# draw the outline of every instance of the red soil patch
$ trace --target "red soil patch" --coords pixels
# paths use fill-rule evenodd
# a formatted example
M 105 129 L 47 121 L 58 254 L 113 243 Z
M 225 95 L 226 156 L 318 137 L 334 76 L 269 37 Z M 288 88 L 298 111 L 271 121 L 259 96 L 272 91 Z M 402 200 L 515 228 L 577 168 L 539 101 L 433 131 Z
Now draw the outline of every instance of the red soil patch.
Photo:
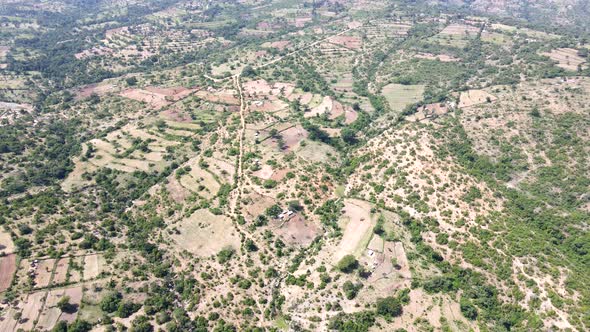
M 266 56 L 268 53 L 267 51 L 263 50 L 259 51 L 256 51 L 255 54 L 256 57 L 259 58 Z
M 461 60 L 459 59 L 446 54 L 439 54 L 437 55 L 429 53 L 419 53 L 414 56 L 417 58 L 431 60 L 438 60 L 442 62 L 457 62 Z
M 129 31 L 128 32 L 128 27 L 119 27 L 121 28 L 116 28 L 107 30 L 105 34 L 106 38 L 110 39 L 111 38 L 115 35 L 125 33 L 126 35 Z
M 100 96 L 104 95 L 111 92 L 113 92 L 117 89 L 111 84 L 104 84 L 100 85 L 96 84 L 90 84 L 74 90 L 74 92 L 76 95 L 76 99 L 78 100 L 90 97 L 92 94 L 96 94 Z
M 275 41 L 277 42 L 272 42 L 267 45 L 266 47 L 275 48 L 279 50 L 282 50 L 286 48 L 290 43 L 290 41 Z
M 0 292 L 5 291 L 11 285 L 14 274 L 16 271 L 16 254 L 11 254 L 1 257 L 0 258 Z
M 450 24 L 450 25 L 446 27 L 440 32 L 441 34 L 452 35 L 475 35 L 480 32 L 480 28 L 473 26 L 466 25 L 460 24 Z
M 361 22 L 355 21 L 351 21 L 353 22 L 349 22 L 347 25 L 349 29 L 355 29 L 361 27 L 363 24 Z
M 260 30 L 272 30 L 272 25 L 269 23 L 264 21 L 259 23 L 258 22 L 257 29 Z
M 152 93 L 148 91 L 140 89 L 128 89 L 123 91 L 120 95 L 127 98 L 139 101 L 148 103 L 151 107 L 157 109 L 161 108 L 170 104 L 170 102 L 166 100 L 166 96 L 161 94 Z
M 330 119 L 334 119 L 344 114 L 345 114 L 345 109 L 349 108 L 342 105 L 342 104 L 334 100 L 333 105 L 331 112 Z
M 336 101 L 333 101 L 331 113 L 329 118 L 332 119 L 334 119 L 344 114 L 344 108 L 342 104 Z
M 281 132 L 285 145 L 285 151 L 291 151 L 300 142 L 304 139 L 307 138 L 308 134 L 306 130 L 298 125 L 285 130 Z
M 296 27 L 304 27 L 306 23 L 308 23 L 312 21 L 312 18 L 310 17 L 298 17 L 300 18 L 295 18 L 295 19 L 294 23 Z
M 114 50 L 108 47 L 100 46 L 98 47 L 94 47 L 92 48 L 75 54 L 76 59 L 82 59 L 109 54 L 113 54 Z
M 192 120 L 191 116 L 187 112 L 180 110 L 176 108 L 170 108 L 160 113 L 161 116 L 169 120 L 176 122 L 181 122 L 185 123 L 188 122 L 192 122 Z
M 50 281 L 53 268 L 56 260 L 54 259 L 46 259 L 39 261 L 35 270 L 35 275 L 34 282 L 35 288 L 43 288 L 48 286 Z
M 309 104 L 312 100 L 313 98 L 313 94 L 308 92 L 301 94 L 291 94 L 289 98 L 287 98 L 291 101 L 293 101 L 299 98 L 300 104 L 305 105 Z
M 172 97 L 177 100 L 184 98 L 194 91 L 194 89 L 189 89 L 182 87 L 173 87 L 167 88 L 157 87 L 153 87 L 149 86 L 151 87 L 146 87 L 145 90 L 155 93 L 164 95 L 170 97 Z
M 329 42 L 335 44 L 346 47 L 347 48 L 353 49 L 357 49 L 361 48 L 362 44 L 362 40 L 360 37 L 352 36 L 346 36 L 340 35 L 342 36 L 334 36 L 328 39 Z
M 288 169 L 282 169 L 280 170 L 275 170 L 272 175 L 271 178 L 272 180 L 279 181 L 283 179 L 290 170 Z
M 354 122 L 358 117 L 358 113 L 351 108 L 347 108 L 345 111 L 345 124 L 350 124 Z
M 183 99 L 198 89 L 189 89 L 182 87 L 167 88 L 153 87 L 147 87 L 144 89 L 128 89 L 123 91 L 120 95 L 127 98 L 148 103 L 152 108 L 158 109 L 166 106 L 173 102 Z
M 215 91 L 213 90 L 209 91 L 201 90 L 203 91 L 198 91 L 195 95 L 207 101 L 214 103 L 218 103 L 230 105 L 239 105 L 240 103 L 233 90 L 227 90 Z
M 275 232 L 287 243 L 291 245 L 308 246 L 320 233 L 320 228 L 312 222 L 308 222 L 300 214 L 296 214 L 286 221 L 279 221 L 281 223 Z
M 332 128 L 322 127 L 321 129 L 327 133 L 330 137 L 340 137 L 341 133 L 341 128 Z
M 167 189 L 169 193 L 171 198 L 176 202 L 182 202 L 190 195 L 190 191 L 189 191 L 181 185 L 175 177 L 171 177 L 170 176 L 169 181 L 166 185 L 166 189 Z
M 82 286 L 77 286 L 79 287 L 68 288 L 64 290 L 64 295 L 70 297 L 70 304 L 75 305 L 76 307 L 80 306 L 82 300 L 83 292 Z M 63 312 L 60 317 L 60 320 L 64 320 L 69 322 L 69 323 L 73 322 L 76 318 L 79 310 L 74 311 L 76 312 L 71 313 Z
M 52 283 L 54 285 L 58 285 L 62 284 L 66 282 L 67 273 L 69 262 L 69 258 L 62 258 L 60 259 L 59 259 L 56 266 Z
M 243 84 L 243 88 L 246 94 L 251 95 L 267 95 L 271 93 L 272 89 L 271 85 L 265 80 L 261 79 L 258 80 L 250 81 Z
M 250 220 L 264 213 L 266 209 L 272 206 L 276 203 L 273 198 L 256 193 L 252 193 L 245 198 L 243 205 L 247 216 Z
M 266 165 L 262 165 L 260 169 L 257 171 L 253 173 L 253 175 L 259 178 L 266 180 L 271 178 L 274 173 L 272 166 L 265 164 Z
M 261 79 L 247 82 L 243 84 L 243 88 L 245 93 L 248 97 L 265 96 L 276 96 L 283 95 L 288 98 L 291 99 L 293 96 L 294 85 L 290 83 L 284 83 L 278 82 L 273 84 Z
M 289 106 L 285 103 L 275 98 L 270 98 L 272 99 L 264 100 L 260 100 L 253 102 L 250 106 L 250 110 L 252 111 L 267 112 L 275 112 L 288 107 Z

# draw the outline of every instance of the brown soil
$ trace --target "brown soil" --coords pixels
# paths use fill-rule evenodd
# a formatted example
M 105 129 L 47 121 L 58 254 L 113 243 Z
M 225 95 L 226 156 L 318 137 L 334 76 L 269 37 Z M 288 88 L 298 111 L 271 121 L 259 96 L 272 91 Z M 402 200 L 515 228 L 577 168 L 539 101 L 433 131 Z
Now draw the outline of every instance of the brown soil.
M 0 292 L 5 291 L 11 285 L 14 274 L 16 271 L 16 254 L 10 254 L 0 258 Z
M 304 246 L 308 246 L 321 232 L 319 227 L 311 221 L 307 221 L 304 217 L 299 214 L 292 215 L 292 217 L 285 221 L 274 221 L 279 224 L 279 225 L 275 232 L 277 234 L 287 243 L 291 245 Z

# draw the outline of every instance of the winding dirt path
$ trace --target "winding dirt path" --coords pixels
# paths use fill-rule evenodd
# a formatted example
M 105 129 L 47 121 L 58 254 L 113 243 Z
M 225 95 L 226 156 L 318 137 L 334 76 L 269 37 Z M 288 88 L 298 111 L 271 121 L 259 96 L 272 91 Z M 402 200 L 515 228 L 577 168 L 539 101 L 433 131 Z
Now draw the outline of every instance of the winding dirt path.
M 236 74 L 238 75 L 233 76 L 233 82 L 236 89 L 238 91 L 240 103 L 240 129 L 238 134 L 239 146 L 239 152 L 237 161 L 236 178 L 236 186 L 235 193 L 232 198 L 231 206 L 231 211 L 234 216 L 237 216 L 237 208 L 239 199 L 242 195 L 243 177 L 243 166 L 244 144 L 244 140 L 246 127 L 245 118 L 245 114 L 247 110 L 247 105 L 244 99 L 244 95 L 242 89 L 240 78 L 240 74 Z

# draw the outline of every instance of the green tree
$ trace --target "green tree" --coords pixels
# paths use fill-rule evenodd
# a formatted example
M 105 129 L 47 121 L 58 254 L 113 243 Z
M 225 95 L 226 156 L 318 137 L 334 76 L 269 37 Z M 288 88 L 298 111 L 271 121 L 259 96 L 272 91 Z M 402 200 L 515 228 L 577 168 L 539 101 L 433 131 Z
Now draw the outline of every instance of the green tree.
M 377 314 L 378 314 L 386 318 L 392 318 L 401 315 L 402 311 L 402 306 L 400 302 L 397 298 L 389 296 L 391 297 L 378 298 L 376 303 L 377 307 Z
M 118 308 L 120 303 L 121 303 L 122 297 L 121 293 L 117 292 L 112 292 L 114 293 L 107 294 L 101 301 L 99 307 L 100 305 L 101 310 L 107 313 L 111 313 L 117 311 Z
M 224 264 L 232 258 L 235 252 L 235 249 L 230 246 L 225 246 L 217 255 L 217 257 L 220 264 Z
M 58 301 L 57 306 L 62 312 L 73 312 L 76 310 L 75 309 L 74 305 L 70 303 L 70 297 L 68 296 L 64 296 Z
M 134 319 L 131 327 L 130 332 L 152 332 L 154 329 L 149 320 L 146 316 L 141 315 Z
M 358 266 L 358 262 L 354 256 L 352 255 L 346 255 L 338 262 L 337 267 L 340 271 L 346 273 L 350 273 L 355 270 Z
M 343 128 L 341 131 L 341 137 L 344 142 L 351 145 L 356 143 L 357 142 L 356 131 L 350 128 Z

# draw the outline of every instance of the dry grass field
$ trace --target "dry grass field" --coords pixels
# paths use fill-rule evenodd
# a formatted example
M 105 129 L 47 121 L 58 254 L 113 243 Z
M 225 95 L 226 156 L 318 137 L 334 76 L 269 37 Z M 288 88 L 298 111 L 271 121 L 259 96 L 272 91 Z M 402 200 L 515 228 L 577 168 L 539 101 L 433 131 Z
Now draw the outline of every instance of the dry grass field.
M 62 258 L 58 260 L 57 261 L 55 267 L 54 273 L 53 274 L 52 285 L 60 285 L 66 282 L 67 280 L 67 274 L 69 267 L 70 258 Z
M 344 213 L 340 222 L 343 229 L 343 235 L 338 249 L 333 255 L 333 262 L 336 263 L 343 257 L 347 255 L 352 254 L 358 257 L 363 253 L 371 238 L 372 230 L 375 224 L 375 220 L 371 216 L 370 211 L 371 207 L 369 203 L 360 200 L 350 199 L 344 200 Z
M 44 260 L 40 260 L 35 271 L 35 275 L 34 282 L 35 288 L 44 288 L 48 286 L 52 278 L 54 268 L 56 261 L 55 259 L 48 259 Z
M 495 96 L 483 90 L 468 90 L 460 94 L 459 102 L 458 106 L 461 108 L 465 108 L 470 107 L 488 102 L 491 102 L 497 99 Z
M 296 214 L 285 221 L 278 221 L 279 225 L 273 232 L 278 235 L 288 244 L 303 247 L 309 246 L 314 239 L 321 234 L 321 228 L 312 221 L 309 221 L 299 214 Z
M 547 56 L 553 61 L 557 62 L 557 66 L 566 70 L 576 72 L 579 68 L 583 68 L 586 60 L 578 55 L 578 51 L 576 49 L 568 48 L 558 48 L 541 54 Z
M 102 272 L 106 271 L 106 264 L 105 260 L 103 256 L 99 254 L 92 254 L 84 256 L 84 260 L 83 279 L 86 280 L 91 280 L 95 279 L 100 276 Z
M 408 85 L 394 84 L 390 84 L 383 87 L 381 94 L 385 97 L 391 109 L 397 112 L 401 111 L 407 106 L 422 100 L 424 91 L 424 85 Z
M 4 231 L 0 231 L 0 252 L 4 252 L 5 254 L 9 254 L 14 252 L 14 244 L 10 235 L 10 234 Z
M 229 246 L 235 249 L 239 248 L 240 239 L 234 229 L 230 219 L 223 216 L 218 216 L 213 214 L 207 210 L 197 210 L 189 217 L 172 226 L 179 231 L 174 233 L 170 236 L 176 244 L 175 249 L 179 251 L 185 250 L 197 256 L 206 257 L 216 254 L 225 247 Z

